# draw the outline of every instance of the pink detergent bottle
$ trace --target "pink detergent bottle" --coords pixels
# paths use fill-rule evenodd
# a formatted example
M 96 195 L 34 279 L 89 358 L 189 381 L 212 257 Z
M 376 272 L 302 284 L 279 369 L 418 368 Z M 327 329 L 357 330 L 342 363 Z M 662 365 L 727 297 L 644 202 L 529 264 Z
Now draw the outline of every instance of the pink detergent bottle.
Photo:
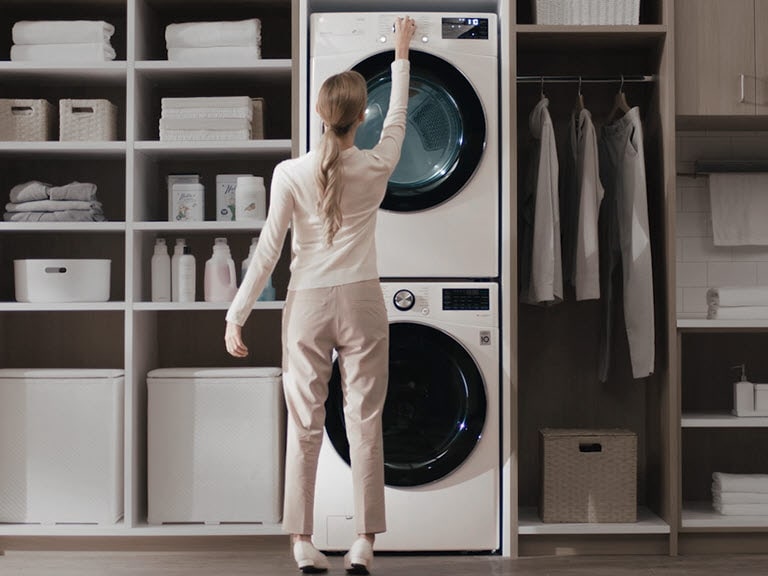
M 206 263 L 204 277 L 204 298 L 206 302 L 232 302 L 237 291 L 236 269 L 226 238 L 215 238 L 212 257 Z

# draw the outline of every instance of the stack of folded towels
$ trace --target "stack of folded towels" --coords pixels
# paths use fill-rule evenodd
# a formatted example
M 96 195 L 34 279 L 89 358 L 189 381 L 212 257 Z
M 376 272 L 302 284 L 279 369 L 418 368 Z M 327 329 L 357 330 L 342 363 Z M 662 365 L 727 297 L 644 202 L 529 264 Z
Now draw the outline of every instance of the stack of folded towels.
M 260 59 L 261 31 L 260 20 L 256 19 L 227 22 L 193 22 L 172 24 L 166 27 L 165 37 L 169 61 L 193 62 L 200 64 L 228 64 L 232 62 L 244 62 Z
M 228 97 L 162 98 L 161 103 L 161 118 L 159 124 L 160 141 L 217 141 L 250 140 L 252 132 L 253 105 L 250 97 L 246 96 Z
M 737 286 L 727 287 L 711 288 L 707 291 L 708 319 L 768 319 L 768 286 L 755 286 L 745 287 Z
M 10 203 L 6 204 L 5 221 L 14 222 L 74 222 L 105 221 L 101 203 L 96 200 L 97 185 L 90 183 L 72 182 L 63 186 L 56 186 L 38 181 L 28 181 L 13 187 L 10 193 Z
M 10 57 L 12 61 L 31 61 L 53 63 L 88 63 L 114 60 L 116 55 L 110 41 L 115 29 L 110 23 L 100 21 L 73 20 L 75 21 L 24 21 L 16 22 L 11 31 L 14 44 L 11 48 Z
M 715 472 L 713 476 L 712 492 L 713 496 L 713 509 L 725 515 L 768 515 L 768 475 L 754 474 L 730 474 Z

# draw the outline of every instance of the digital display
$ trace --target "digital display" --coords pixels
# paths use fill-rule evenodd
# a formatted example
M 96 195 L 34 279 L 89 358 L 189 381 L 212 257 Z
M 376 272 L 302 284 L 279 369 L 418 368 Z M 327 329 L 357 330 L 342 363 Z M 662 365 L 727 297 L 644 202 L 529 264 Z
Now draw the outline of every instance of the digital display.
M 452 18 L 442 18 L 442 38 L 447 39 L 488 39 L 488 18 L 462 17 L 454 17 Z
M 446 289 L 443 289 L 443 310 L 490 310 L 490 293 L 488 289 Z

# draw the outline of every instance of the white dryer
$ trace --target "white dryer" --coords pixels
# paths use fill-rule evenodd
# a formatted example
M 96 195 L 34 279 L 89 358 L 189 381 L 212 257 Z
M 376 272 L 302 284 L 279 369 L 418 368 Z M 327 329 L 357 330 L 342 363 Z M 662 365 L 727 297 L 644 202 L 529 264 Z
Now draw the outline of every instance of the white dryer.
M 498 88 L 497 15 L 482 13 L 411 13 L 419 28 L 410 50 L 411 78 L 407 130 L 400 161 L 392 176 L 379 214 L 376 237 L 381 278 L 494 278 L 498 276 L 499 213 Z M 355 143 L 359 148 L 371 148 L 378 142 L 388 106 L 391 82 L 390 65 L 393 59 L 393 22 L 399 13 L 314 13 L 310 25 L 309 147 L 313 147 L 321 136 L 322 124 L 314 110 L 319 87 L 326 78 L 347 69 L 356 69 L 366 78 L 368 86 L 368 107 L 364 124 L 359 128 Z
M 377 551 L 492 551 L 500 547 L 499 341 L 497 284 L 486 283 L 386 283 L 382 284 L 390 322 L 389 384 L 383 419 L 387 532 L 376 537 Z M 338 366 L 334 366 L 326 408 L 326 429 L 319 459 L 315 505 L 315 544 L 323 550 L 345 550 L 356 537 L 348 440 L 344 428 L 343 405 Z

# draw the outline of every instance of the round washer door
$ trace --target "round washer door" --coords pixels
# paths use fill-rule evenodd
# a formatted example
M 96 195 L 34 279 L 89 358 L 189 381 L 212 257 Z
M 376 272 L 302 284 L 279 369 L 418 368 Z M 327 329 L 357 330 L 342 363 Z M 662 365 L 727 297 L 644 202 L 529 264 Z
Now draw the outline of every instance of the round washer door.
M 389 180 L 387 192 L 381 205 L 382 209 L 400 212 L 420 211 L 439 205 L 460 191 L 469 180 L 480 162 L 485 145 L 486 123 L 482 104 L 471 84 L 458 69 L 441 58 L 425 52 L 410 50 L 410 79 L 406 134 L 401 153 L 401 158 Z M 359 149 L 371 149 L 378 143 L 388 108 L 391 88 L 391 64 L 395 52 L 389 51 L 373 55 L 352 68 L 365 76 L 368 89 L 368 103 L 365 120 L 357 131 L 355 143 Z
M 468 457 L 481 437 L 486 415 L 486 397 L 483 379 L 475 362 L 463 346 L 453 338 L 440 330 L 420 323 L 390 323 L 389 382 L 383 417 L 385 484 L 392 486 L 417 486 L 436 481 L 457 469 Z M 340 371 L 337 360 L 334 364 L 326 407 L 326 430 L 335 449 L 346 462 L 350 462 L 349 445 L 345 430 Z

